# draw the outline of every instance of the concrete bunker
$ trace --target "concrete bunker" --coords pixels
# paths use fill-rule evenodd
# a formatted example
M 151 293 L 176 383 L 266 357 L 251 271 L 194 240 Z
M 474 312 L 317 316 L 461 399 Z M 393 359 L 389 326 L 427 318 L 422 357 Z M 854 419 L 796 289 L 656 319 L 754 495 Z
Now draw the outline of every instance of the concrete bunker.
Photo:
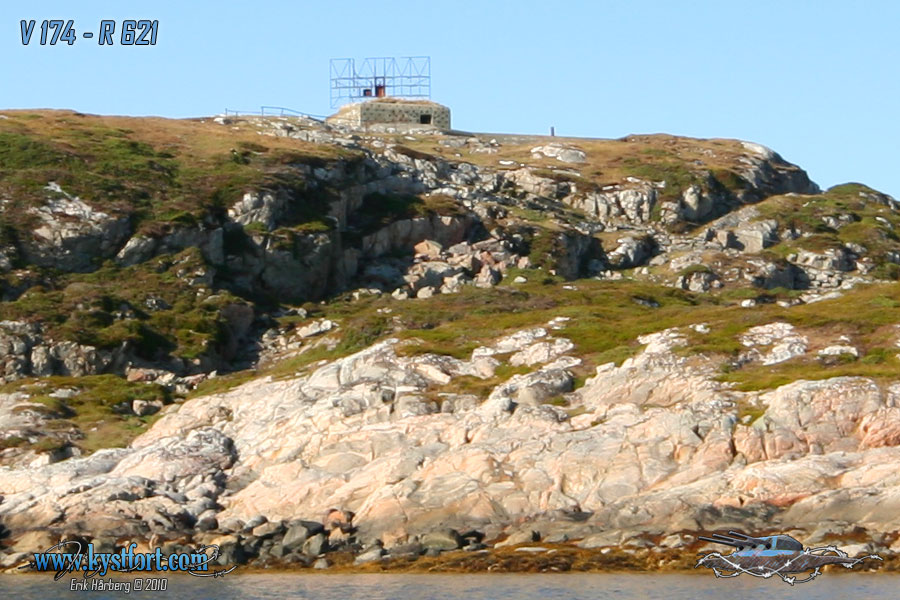
M 377 98 L 369 101 L 345 105 L 336 113 L 326 119 L 328 123 L 356 128 L 367 128 L 373 125 L 416 126 L 430 126 L 438 129 L 449 130 L 451 125 L 449 108 L 440 104 L 426 100 L 407 100 L 396 98 Z

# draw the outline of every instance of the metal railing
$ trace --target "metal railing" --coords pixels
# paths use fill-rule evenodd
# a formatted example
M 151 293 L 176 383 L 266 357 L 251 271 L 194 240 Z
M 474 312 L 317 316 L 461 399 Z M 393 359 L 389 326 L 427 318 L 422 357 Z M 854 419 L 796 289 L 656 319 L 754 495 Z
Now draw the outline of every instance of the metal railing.
M 301 117 L 318 121 L 324 121 L 327 115 L 314 115 L 286 107 L 274 106 L 261 106 L 259 110 L 242 110 L 225 108 L 224 112 L 224 116 L 278 116 L 282 117 L 287 116 Z

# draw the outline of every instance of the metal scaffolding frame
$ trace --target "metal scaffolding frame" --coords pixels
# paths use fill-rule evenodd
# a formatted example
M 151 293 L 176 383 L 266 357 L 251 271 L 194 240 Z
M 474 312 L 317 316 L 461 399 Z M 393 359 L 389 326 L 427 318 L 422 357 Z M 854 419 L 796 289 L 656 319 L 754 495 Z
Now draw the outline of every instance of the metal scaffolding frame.
M 410 57 L 373 57 L 362 59 L 358 67 L 355 59 L 351 58 L 330 59 L 330 107 L 335 108 L 349 102 L 357 102 L 370 98 L 387 96 L 412 99 L 429 99 L 431 95 L 431 79 L 430 56 L 414 56 Z

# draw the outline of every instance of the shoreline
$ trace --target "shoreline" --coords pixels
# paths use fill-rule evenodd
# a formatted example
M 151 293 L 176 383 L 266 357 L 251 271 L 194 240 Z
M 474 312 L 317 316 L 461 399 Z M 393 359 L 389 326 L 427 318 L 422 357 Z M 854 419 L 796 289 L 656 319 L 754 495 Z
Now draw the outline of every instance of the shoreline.
M 694 568 L 702 552 L 665 550 L 611 551 L 607 549 L 584 549 L 568 545 L 536 545 L 469 551 L 458 550 L 445 552 L 438 556 L 411 555 L 403 556 L 386 556 L 359 564 L 354 553 L 345 551 L 333 552 L 302 562 L 273 561 L 269 562 L 241 564 L 225 577 L 237 575 L 284 574 L 358 575 L 373 574 L 417 575 L 422 574 L 528 574 L 597 573 L 684 574 L 713 575 L 708 568 Z M 900 554 L 882 555 L 882 561 L 868 561 L 856 568 L 849 569 L 827 566 L 822 569 L 822 573 L 900 573 Z M 140 575 L 150 577 L 191 576 L 186 572 L 146 571 Z M 5 575 L 44 575 L 48 574 L 13 567 L 0 572 Z M 329 566 L 316 568 L 312 565 L 325 559 Z M 133 574 L 109 572 L 104 577 Z M 226 569 L 230 566 L 217 566 L 208 570 Z

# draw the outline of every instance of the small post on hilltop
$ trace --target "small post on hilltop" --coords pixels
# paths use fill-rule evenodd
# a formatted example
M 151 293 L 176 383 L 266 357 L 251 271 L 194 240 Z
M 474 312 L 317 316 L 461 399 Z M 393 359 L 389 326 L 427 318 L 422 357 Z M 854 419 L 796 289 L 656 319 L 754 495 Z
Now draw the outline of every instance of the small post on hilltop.
M 555 136 L 555 128 L 552 126 L 551 125 L 550 132 L 550 136 L 553 137 Z

